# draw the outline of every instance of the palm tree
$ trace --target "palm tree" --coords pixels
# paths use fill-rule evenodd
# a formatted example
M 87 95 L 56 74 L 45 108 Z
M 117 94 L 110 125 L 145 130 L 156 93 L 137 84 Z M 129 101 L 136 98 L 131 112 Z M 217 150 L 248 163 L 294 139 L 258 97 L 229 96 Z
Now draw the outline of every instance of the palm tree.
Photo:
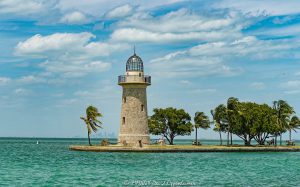
M 291 132 L 293 129 L 296 133 L 296 129 L 299 129 L 300 125 L 300 120 L 297 116 L 293 116 L 291 119 L 290 123 L 289 124 L 289 139 L 291 142 Z
M 222 133 L 221 128 L 221 124 L 217 123 L 215 123 L 215 126 L 213 130 L 219 132 L 220 144 L 220 145 L 224 144 L 222 142 L 222 135 L 221 131 Z
M 233 123 L 234 123 L 236 119 L 235 120 L 236 116 L 235 113 L 238 112 L 238 105 L 239 101 L 238 99 L 234 97 L 230 97 L 227 101 L 227 109 L 228 125 L 227 141 L 227 145 L 229 145 L 229 134 L 230 136 L 230 143 L 232 146 L 232 133 Z
M 86 117 L 79 117 L 85 122 L 88 132 L 88 139 L 90 147 L 92 145 L 90 139 L 90 135 L 92 132 L 93 131 L 95 132 L 99 129 L 97 128 L 102 128 L 101 125 L 103 123 L 96 118 L 100 117 L 98 118 L 102 117 L 102 115 L 98 110 L 97 108 L 93 106 L 88 106 L 86 110 Z
M 213 120 L 215 124 L 214 131 L 218 131 L 219 133 L 220 141 L 220 145 L 222 145 L 222 132 L 226 132 L 228 128 L 227 110 L 225 105 L 222 104 L 218 106 L 213 110 L 211 110 L 211 115 L 213 116 Z
M 275 143 L 277 146 L 277 136 L 280 135 L 280 145 L 282 145 L 282 133 L 287 132 L 285 131 L 289 129 L 289 123 L 290 117 L 294 112 L 293 107 L 290 106 L 287 102 L 282 100 L 277 100 L 279 101 L 273 101 L 273 109 L 275 109 L 277 118 L 277 124 L 279 128 L 280 129 L 278 133 L 274 134 L 276 135 L 276 139 Z
M 196 132 L 196 145 L 198 145 L 198 141 L 197 136 L 198 132 L 197 131 L 198 128 L 208 129 L 210 127 L 210 123 L 209 119 L 205 114 L 204 112 L 196 112 L 195 115 L 194 119 L 195 127 L 194 125 Z

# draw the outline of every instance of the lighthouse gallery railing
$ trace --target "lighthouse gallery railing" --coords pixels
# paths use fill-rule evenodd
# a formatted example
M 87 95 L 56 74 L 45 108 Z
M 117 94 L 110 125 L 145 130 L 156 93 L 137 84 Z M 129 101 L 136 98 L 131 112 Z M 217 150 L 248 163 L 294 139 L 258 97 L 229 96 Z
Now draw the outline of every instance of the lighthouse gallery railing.
M 119 76 L 118 77 L 118 84 L 127 83 L 144 83 L 151 84 L 151 76 L 146 76 L 148 75 L 143 76 L 135 75 L 121 75 Z

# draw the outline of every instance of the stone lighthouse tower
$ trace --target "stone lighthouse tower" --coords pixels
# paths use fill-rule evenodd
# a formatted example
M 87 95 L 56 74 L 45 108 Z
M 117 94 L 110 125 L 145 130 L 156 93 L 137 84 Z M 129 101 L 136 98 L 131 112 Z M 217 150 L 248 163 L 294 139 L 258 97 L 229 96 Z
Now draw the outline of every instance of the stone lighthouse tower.
M 118 84 L 123 88 L 122 97 L 122 103 L 120 125 L 120 130 L 118 142 L 124 145 L 150 144 L 150 139 L 148 129 L 147 101 L 146 90 L 147 86 L 151 86 L 151 76 L 144 76 L 143 60 L 135 53 L 127 60 L 126 67 L 126 74 L 118 76 Z

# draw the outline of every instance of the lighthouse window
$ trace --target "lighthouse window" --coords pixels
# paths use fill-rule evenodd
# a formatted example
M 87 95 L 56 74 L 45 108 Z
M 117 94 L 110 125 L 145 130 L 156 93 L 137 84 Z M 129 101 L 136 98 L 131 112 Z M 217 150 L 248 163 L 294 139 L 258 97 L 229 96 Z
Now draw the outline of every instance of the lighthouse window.
M 144 105 L 141 105 L 141 111 L 144 111 Z
M 141 77 L 141 73 L 139 73 L 139 77 Z
M 123 124 L 125 124 L 125 117 L 123 117 Z

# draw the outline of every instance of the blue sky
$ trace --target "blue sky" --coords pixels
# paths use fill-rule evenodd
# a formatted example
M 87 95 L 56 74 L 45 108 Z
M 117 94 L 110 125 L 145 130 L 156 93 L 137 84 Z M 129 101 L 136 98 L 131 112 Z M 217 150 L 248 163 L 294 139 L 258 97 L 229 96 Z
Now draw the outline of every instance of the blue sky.
M 209 116 L 209 111 L 233 96 L 245 101 L 252 101 L 271 104 L 273 100 L 284 99 L 290 103 L 298 114 L 300 113 L 300 72 L 299 68 L 300 48 L 300 1 L 296 0 L 283 1 L 265 0 L 238 1 L 230 0 L 201 1 L 171 0 L 162 1 L 158 0 L 121 0 L 117 1 L 99 0 L 76 1 L 72 0 L 27 0 L 26 4 L 21 0 L 1 0 L 0 5 L 0 112 L 1 113 L 0 136 L 43 137 L 85 137 L 86 129 L 79 117 L 84 114 L 86 107 L 91 104 L 99 108 L 103 115 L 103 133 L 118 133 L 121 98 L 121 89 L 117 84 L 117 76 L 124 74 L 126 61 L 133 52 L 132 47 L 136 45 L 138 55 L 143 59 L 146 73 L 152 76 L 152 85 L 148 89 L 148 108 L 150 116 L 154 107 L 174 107 L 183 108 L 192 115 L 197 111 L 204 111 Z M 210 130 L 200 132 L 200 138 L 218 138 L 218 134 Z M 294 138 L 300 139 L 300 134 L 295 134 Z

